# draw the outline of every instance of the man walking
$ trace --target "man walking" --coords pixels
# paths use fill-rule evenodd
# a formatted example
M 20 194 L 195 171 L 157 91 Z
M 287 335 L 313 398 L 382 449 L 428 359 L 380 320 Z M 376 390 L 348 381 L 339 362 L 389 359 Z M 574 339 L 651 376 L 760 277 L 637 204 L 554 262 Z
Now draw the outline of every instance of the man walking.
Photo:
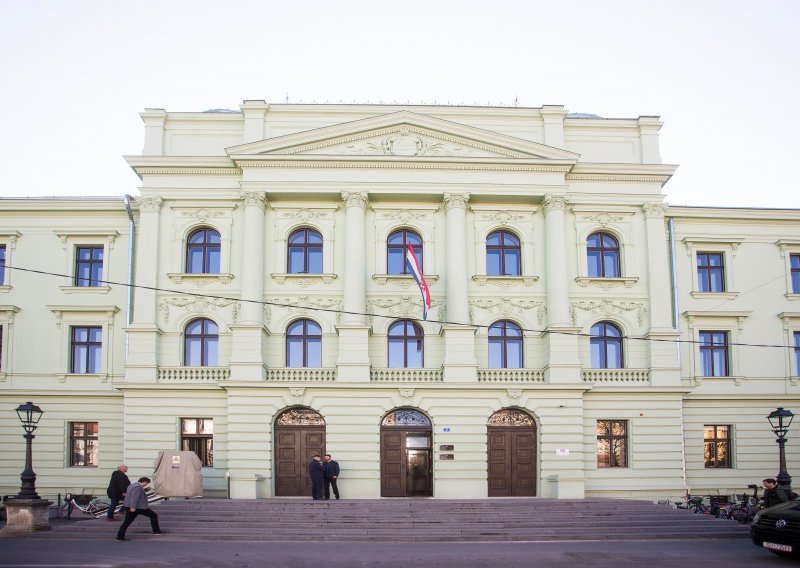
M 107 521 L 116 521 L 114 514 L 117 507 L 124 497 L 127 490 L 131 483 L 126 473 L 129 469 L 125 464 L 121 464 L 111 475 L 110 482 L 106 492 L 110 500 L 110 504 L 107 513 Z
M 337 485 L 337 481 L 340 471 L 338 462 L 332 460 L 332 456 L 329 454 L 325 454 L 324 459 L 324 493 L 326 501 L 330 499 L 331 487 L 336 499 L 340 499 L 340 497 Z
M 126 530 L 139 514 L 149 517 L 153 534 L 162 534 L 158 521 L 158 515 L 153 511 L 148 508 L 148 502 L 146 490 L 151 481 L 150 478 L 142 477 L 135 483 L 133 483 L 129 486 L 125 496 L 124 503 L 126 510 L 125 518 L 117 534 L 116 540 L 121 541 L 130 540 L 125 537 Z
M 325 471 L 324 467 L 321 461 L 321 457 L 316 453 L 308 465 L 308 472 L 311 480 L 312 488 L 312 496 L 313 500 L 321 500 L 323 497 L 323 482 Z

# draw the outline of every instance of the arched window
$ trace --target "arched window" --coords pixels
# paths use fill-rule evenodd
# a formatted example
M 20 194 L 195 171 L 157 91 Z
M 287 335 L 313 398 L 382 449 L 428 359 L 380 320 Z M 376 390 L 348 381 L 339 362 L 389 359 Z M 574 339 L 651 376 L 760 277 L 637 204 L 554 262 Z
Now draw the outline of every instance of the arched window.
M 486 240 L 486 274 L 494 276 L 521 276 L 521 250 L 519 238 L 511 232 L 503 230 L 498 230 L 489 234 Z
M 410 320 L 400 320 L 390 326 L 388 332 L 388 367 L 393 368 L 422 368 L 424 361 L 424 335 L 420 326 Z
M 195 231 L 190 234 L 187 240 L 186 251 L 186 272 L 192 274 L 218 274 L 220 271 L 220 252 L 221 242 L 220 235 L 216 230 L 208 228 L 203 228 Z
M 620 268 L 620 251 L 617 239 L 606 233 L 598 232 L 590 235 L 587 240 L 587 250 L 588 272 L 589 277 L 606 278 L 615 278 L 620 277 L 621 273 Z
M 286 367 L 321 367 L 321 344 L 322 340 L 321 327 L 315 321 L 304 319 L 295 321 L 288 326 L 286 334 Z
M 295 231 L 289 236 L 288 245 L 288 273 L 297 274 L 322 274 L 323 242 L 321 234 L 316 230 L 308 228 L 303 228 Z
M 591 353 L 591 364 L 592 368 L 603 369 L 623 368 L 623 355 L 622 334 L 619 328 L 615 325 L 609 322 L 599 322 L 592 326 L 591 331 L 590 347 Z
M 196 319 L 189 323 L 185 328 L 184 345 L 184 366 L 218 366 L 218 327 L 216 323 L 209 319 Z
M 422 240 L 416 232 L 407 229 L 403 229 L 394 232 L 387 238 L 387 274 L 394 275 L 407 274 L 411 273 L 406 263 L 406 253 L 408 244 L 411 244 L 421 268 L 424 266 L 423 261 L 423 251 Z
M 522 332 L 521 328 L 513 322 L 507 321 L 500 321 L 491 325 L 488 333 L 489 337 L 488 341 L 489 353 L 489 368 L 522 368 L 523 364 L 522 346 L 523 348 Z

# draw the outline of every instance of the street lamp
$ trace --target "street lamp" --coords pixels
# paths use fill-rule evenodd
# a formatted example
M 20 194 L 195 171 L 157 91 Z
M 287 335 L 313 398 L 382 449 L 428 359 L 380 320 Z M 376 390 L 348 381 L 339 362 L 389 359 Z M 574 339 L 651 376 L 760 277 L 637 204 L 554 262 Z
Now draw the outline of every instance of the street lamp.
M 25 431 L 26 447 L 26 457 L 25 468 L 21 475 L 21 490 L 17 495 L 17 499 L 40 499 L 35 489 L 35 484 L 36 476 L 32 468 L 32 441 L 34 437 L 33 432 L 36 429 L 43 412 L 40 408 L 29 401 L 19 406 L 16 411 Z
M 779 485 L 789 487 L 791 486 L 791 477 L 786 470 L 785 447 L 786 435 L 793 419 L 794 415 L 790 410 L 780 407 L 770 413 L 767 417 L 774 432 L 777 437 L 776 441 L 779 445 L 779 452 L 780 470 L 777 477 L 777 481 Z

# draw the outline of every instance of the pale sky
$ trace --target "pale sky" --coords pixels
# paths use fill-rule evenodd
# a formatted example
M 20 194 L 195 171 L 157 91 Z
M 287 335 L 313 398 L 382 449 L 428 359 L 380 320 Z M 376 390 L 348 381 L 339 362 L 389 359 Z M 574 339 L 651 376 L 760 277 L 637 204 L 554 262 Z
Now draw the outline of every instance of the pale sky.
M 571 112 L 586 112 L 608 117 L 662 116 L 661 153 L 664 162 L 681 166 L 665 189 L 669 204 L 800 208 L 800 186 L 794 178 L 800 131 L 800 30 L 800 3 L 796 0 L 613 0 L 375 1 L 304 2 L 175 0 L 81 1 L 0 0 L 0 107 L 4 113 L 0 138 L 0 196 L 137 194 L 138 181 L 121 156 L 141 152 L 144 130 L 138 113 L 148 106 L 175 111 L 199 111 L 215 108 L 237 109 L 244 98 L 277 102 L 393 102 L 512 105 L 516 97 L 520 106 L 563 105 Z

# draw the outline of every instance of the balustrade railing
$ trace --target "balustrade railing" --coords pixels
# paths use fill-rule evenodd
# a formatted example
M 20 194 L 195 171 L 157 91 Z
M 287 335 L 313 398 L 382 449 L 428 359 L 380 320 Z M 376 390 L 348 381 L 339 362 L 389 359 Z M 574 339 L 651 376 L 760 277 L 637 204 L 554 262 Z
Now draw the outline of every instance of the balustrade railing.
M 371 382 L 443 382 L 443 369 L 405 368 L 373 368 L 370 373 L 370 378 Z
M 640 384 L 649 382 L 650 378 L 650 373 L 649 369 L 584 369 L 582 372 L 582 378 L 583 382 L 591 383 L 610 384 Z
M 215 382 L 228 380 L 231 370 L 227 367 L 159 367 L 158 372 L 158 382 L 163 383 L 197 382 L 201 383 L 206 382 Z
M 510 382 L 531 383 L 544 383 L 544 371 L 540 369 L 532 369 L 517 368 L 513 369 L 478 369 L 477 374 L 479 382 L 492 383 L 506 383 Z
M 266 380 L 280 382 L 280 381 L 291 382 L 314 381 L 336 381 L 337 369 L 333 368 L 267 368 Z

